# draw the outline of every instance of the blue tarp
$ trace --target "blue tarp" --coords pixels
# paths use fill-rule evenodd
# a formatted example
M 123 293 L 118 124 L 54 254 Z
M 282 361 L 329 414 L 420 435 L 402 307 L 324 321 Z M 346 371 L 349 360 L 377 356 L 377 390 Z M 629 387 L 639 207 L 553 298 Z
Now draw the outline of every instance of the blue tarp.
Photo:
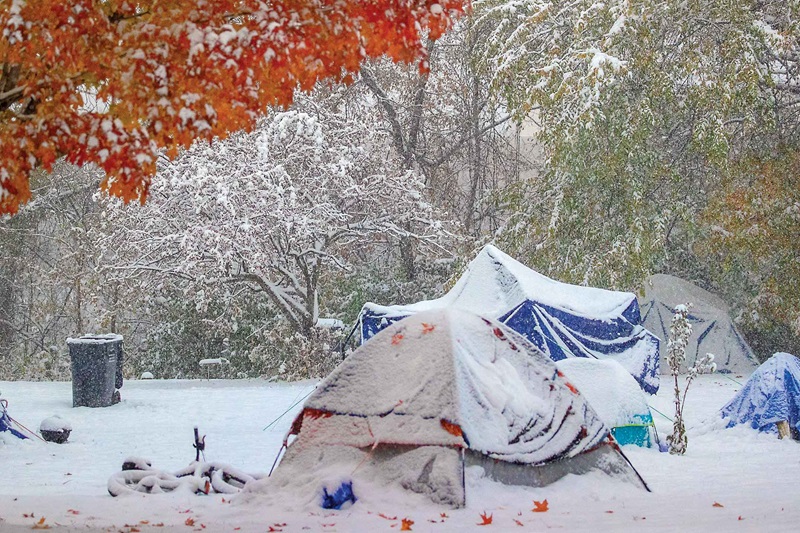
M 10 432 L 12 435 L 21 439 L 26 439 L 27 437 L 22 433 L 13 428 L 13 424 L 6 410 L 6 400 L 0 400 L 0 432 Z
M 800 432 L 800 359 L 791 354 L 779 352 L 775 354 L 756 369 L 739 393 L 726 405 L 720 411 L 722 418 L 728 420 L 728 427 L 740 424 L 746 424 L 760 432 L 777 433 L 776 422 L 787 421 L 796 439 Z
M 471 263 L 451 291 L 441 298 L 404 306 L 384 306 L 368 303 L 362 309 L 359 319 L 362 344 L 389 325 L 415 313 L 433 308 L 454 307 L 499 320 L 527 338 L 554 361 L 570 357 L 613 358 L 630 372 L 645 392 L 652 394 L 659 389 L 659 340 L 641 325 L 639 305 L 634 294 L 565 284 L 546 277 L 528 268 L 493 246 L 487 245 Z

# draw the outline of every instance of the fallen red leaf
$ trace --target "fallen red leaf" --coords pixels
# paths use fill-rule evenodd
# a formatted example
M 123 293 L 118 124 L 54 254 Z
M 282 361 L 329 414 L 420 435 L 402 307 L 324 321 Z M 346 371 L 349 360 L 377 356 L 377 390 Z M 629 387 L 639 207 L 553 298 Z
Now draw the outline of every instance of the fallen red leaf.
M 72 509 L 68 509 L 67 512 L 67 513 L 71 514 L 76 515 L 80 514 L 80 512 L 76 510 Z
M 35 518 L 35 517 L 34 513 L 23 513 L 23 517 L 28 518 Z
M 160 522 L 152 525 L 155 527 L 164 527 L 164 523 L 162 522 Z
M 400 343 L 400 342 L 404 337 L 404 335 L 400 333 L 396 333 L 398 334 L 393 335 L 391 343 L 392 345 L 396 345 Z
M 524 526 L 524 524 L 520 521 L 516 519 L 514 519 L 514 522 L 519 526 Z
M 184 514 L 192 512 L 191 511 L 191 509 L 187 509 L 183 511 L 179 511 L 180 514 Z
M 129 533 L 138 533 L 142 531 L 136 527 L 130 527 L 129 529 Z
M 446 519 L 450 517 L 445 513 L 440 513 L 440 517 L 444 519 Z
M 542 501 L 534 501 L 534 507 L 531 512 L 547 512 L 549 509 L 548 502 L 546 499 Z
M 487 515 L 485 511 L 484 512 L 480 514 L 480 516 L 482 520 L 482 522 L 476 524 L 480 526 L 493 524 L 492 523 L 493 519 L 493 514 L 489 514 Z
M 274 526 L 269 526 L 268 532 L 274 533 L 283 531 L 282 529 L 273 527 Z
M 738 518 L 739 521 L 742 521 L 743 519 L 742 515 L 741 517 L 740 515 Z
M 423 334 L 426 334 L 431 332 L 435 330 L 435 325 L 424 323 L 422 323 L 423 329 Z
M 193 518 L 190 517 L 186 519 L 185 524 L 187 526 L 194 526 L 195 522 Z
M 414 521 L 410 519 L 407 518 L 403 518 L 401 522 L 401 531 L 412 531 L 411 527 L 414 523 Z
M 143 525 L 148 525 L 149 523 L 149 521 L 147 520 L 141 520 L 139 523 Z
M 612 510 L 608 510 L 604 512 L 608 514 L 612 514 L 615 512 Z
M 724 507 L 723 505 L 718 502 L 714 502 L 712 506 L 714 507 L 718 507 L 720 508 Z
M 396 520 L 397 518 L 397 516 L 392 517 L 388 516 L 383 513 L 379 513 L 378 516 L 385 519 L 390 520 Z

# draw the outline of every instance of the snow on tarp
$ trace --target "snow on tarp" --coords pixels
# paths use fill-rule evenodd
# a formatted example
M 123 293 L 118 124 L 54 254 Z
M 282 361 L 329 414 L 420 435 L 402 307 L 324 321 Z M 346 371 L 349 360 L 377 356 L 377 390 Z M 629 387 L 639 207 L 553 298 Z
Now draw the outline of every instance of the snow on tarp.
M 13 422 L 7 412 L 7 400 L 0 398 L 0 443 L 3 443 L 2 434 L 6 434 L 21 439 L 26 439 L 29 438 L 15 428 Z
M 390 324 L 421 311 L 451 307 L 465 310 L 499 320 L 524 336 L 554 361 L 570 357 L 613 358 L 631 373 L 645 392 L 652 394 L 657 391 L 659 382 L 658 339 L 641 326 L 638 303 L 634 294 L 572 285 L 553 280 L 532 270 L 491 245 L 487 245 L 470 264 L 452 289 L 441 298 L 408 305 L 382 306 L 372 303 L 365 304 L 359 317 L 362 343 Z
M 800 433 L 800 359 L 791 354 L 780 352 L 774 355 L 757 368 L 736 396 L 719 411 L 722 418 L 728 421 L 728 427 L 741 424 L 745 424 L 761 432 L 778 433 L 776 422 L 787 421 L 795 439 Z
M 661 362 L 660 367 L 663 373 L 669 373 L 669 367 L 666 363 L 666 347 L 675 306 L 690 303 L 688 319 L 693 329 L 686 351 L 686 360 L 683 371 L 706 353 L 714 354 L 717 371 L 725 373 L 750 373 L 758 364 L 752 350 L 737 330 L 729 315 L 729 306 L 719 297 L 683 279 L 664 274 L 655 274 L 648 279 L 644 296 L 641 300 L 642 322 L 646 328 L 661 340 Z
M 650 428 L 654 425 L 646 398 L 635 380 L 620 364 L 612 360 L 600 360 L 584 358 L 570 358 L 556 362 L 557 367 L 581 393 L 606 425 L 611 428 L 612 433 L 619 444 L 635 444 L 640 446 L 651 447 L 653 440 L 650 434 Z
M 357 349 L 309 396 L 289 435 L 297 435 L 272 478 L 253 490 L 283 490 L 299 484 L 310 492 L 329 491 L 352 480 L 357 494 L 361 483 L 382 479 L 428 496 L 435 501 L 458 507 L 464 505 L 463 462 L 485 466 L 492 478 L 530 485 L 545 484 L 569 473 L 582 473 L 597 468 L 632 479 L 632 470 L 619 454 L 607 427 L 577 390 L 561 374 L 549 358 L 505 325 L 450 307 L 419 313 L 380 332 L 373 340 Z

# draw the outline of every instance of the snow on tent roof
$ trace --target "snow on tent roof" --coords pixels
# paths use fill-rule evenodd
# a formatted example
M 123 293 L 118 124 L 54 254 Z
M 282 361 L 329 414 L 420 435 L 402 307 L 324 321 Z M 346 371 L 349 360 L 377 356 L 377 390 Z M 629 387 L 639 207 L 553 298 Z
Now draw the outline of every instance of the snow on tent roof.
M 757 368 L 736 396 L 720 410 L 721 417 L 728 421 L 728 427 L 740 424 L 746 424 L 760 432 L 777 433 L 776 422 L 787 421 L 796 440 L 800 432 L 800 359 L 791 354 L 780 352 L 775 354 Z
M 649 429 L 652 425 L 652 418 L 646 398 L 635 380 L 618 362 L 611 360 L 600 360 L 585 358 L 570 358 L 555 362 L 556 366 L 578 389 L 606 425 L 611 428 L 617 441 L 621 444 L 633 443 L 643 446 L 650 446 L 652 442 Z
M 452 289 L 440 298 L 408 305 L 383 306 L 372 303 L 365 304 L 359 318 L 363 343 L 389 324 L 421 311 L 451 307 L 498 319 L 523 335 L 554 361 L 568 357 L 615 358 L 633 375 L 646 392 L 655 393 L 658 388 L 658 340 L 641 326 L 638 303 L 634 294 L 573 285 L 555 281 L 532 270 L 491 245 L 487 245 L 473 260 Z
M 390 449 L 423 449 L 434 455 L 417 465 L 407 465 L 393 472 L 416 480 L 427 479 L 434 464 L 433 472 L 445 477 L 436 482 L 425 482 L 421 492 L 430 493 L 434 500 L 463 506 L 463 455 L 453 454 L 454 463 L 443 458 L 453 450 L 464 449 L 496 466 L 499 461 L 511 468 L 558 464 L 559 477 L 571 472 L 570 461 L 574 459 L 587 470 L 595 468 L 594 459 L 618 473 L 631 473 L 609 439 L 609 430 L 578 391 L 563 378 L 551 360 L 523 338 L 500 323 L 463 311 L 451 308 L 421 312 L 380 332 L 373 340 L 357 349 L 316 388 L 289 433 L 297 436 L 275 474 L 288 486 L 305 473 L 318 471 L 320 458 L 337 446 L 339 461 L 373 464 L 382 456 L 397 469 L 398 458 L 387 452 L 374 452 L 379 444 Z M 530 478 L 545 479 L 531 472 L 513 475 L 523 483 L 532 484 Z M 342 451 L 342 446 L 350 450 L 367 450 L 367 458 Z M 593 453 L 603 453 L 601 458 L 577 460 Z
M 648 278 L 644 297 L 640 300 L 644 326 L 661 340 L 660 368 L 663 373 L 669 373 L 669 367 L 666 363 L 666 347 L 675 306 L 690 303 L 689 312 L 689 321 L 693 329 L 686 351 L 686 362 L 682 370 L 694 364 L 697 358 L 709 353 L 714 354 L 718 372 L 751 373 L 758 363 L 750 347 L 737 330 L 730 317 L 728 305 L 719 297 L 690 282 L 674 276 L 663 274 L 656 274 Z

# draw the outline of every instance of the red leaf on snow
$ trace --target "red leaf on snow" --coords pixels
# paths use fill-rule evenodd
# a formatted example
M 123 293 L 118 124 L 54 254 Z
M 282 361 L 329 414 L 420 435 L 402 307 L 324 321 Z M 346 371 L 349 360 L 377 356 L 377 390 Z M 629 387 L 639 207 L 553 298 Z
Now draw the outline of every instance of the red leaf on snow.
M 542 501 L 534 501 L 534 507 L 531 512 L 547 512 L 549 509 L 548 502 L 546 499 Z
M 185 525 L 188 526 L 194 526 L 195 522 L 193 518 L 190 517 L 185 520 Z
M 191 513 L 191 509 L 187 509 L 183 511 L 179 511 L 180 514 L 184 514 Z
M 714 502 L 712 506 L 713 507 L 717 507 L 721 508 L 724 507 L 723 505 L 718 502 Z
M 390 520 L 396 520 L 397 518 L 397 516 L 392 517 L 388 516 L 383 513 L 379 513 L 378 516 L 385 519 Z
M 80 512 L 74 509 L 69 509 L 68 508 L 67 513 L 71 514 L 76 515 L 80 514 Z
M 410 519 L 406 518 L 402 518 L 401 531 L 412 531 L 411 527 L 414 523 L 414 521 Z
M 604 512 L 608 514 L 612 514 L 615 512 L 612 510 L 608 510 Z
M 431 332 L 435 330 L 435 325 L 424 323 L 422 323 L 423 329 L 423 334 L 426 334 Z
M 741 517 L 740 515 L 738 518 L 739 521 L 742 521 L 743 519 L 742 515 Z
M 268 532 L 274 533 L 275 532 L 281 532 L 282 530 L 283 529 L 272 527 L 274 526 L 269 526 Z
M 392 345 L 396 345 L 400 343 L 400 342 L 404 337 L 404 335 L 400 333 L 396 333 L 398 334 L 393 335 L 391 342 Z
M 440 517 L 444 519 L 446 519 L 450 517 L 445 513 L 440 513 Z
M 524 524 L 520 521 L 516 519 L 514 519 L 514 522 L 519 526 L 524 526 Z
M 482 521 L 481 523 L 477 523 L 477 525 L 483 526 L 484 525 L 491 525 L 493 520 L 493 514 L 489 514 L 487 515 L 485 511 L 484 512 L 480 514 Z

